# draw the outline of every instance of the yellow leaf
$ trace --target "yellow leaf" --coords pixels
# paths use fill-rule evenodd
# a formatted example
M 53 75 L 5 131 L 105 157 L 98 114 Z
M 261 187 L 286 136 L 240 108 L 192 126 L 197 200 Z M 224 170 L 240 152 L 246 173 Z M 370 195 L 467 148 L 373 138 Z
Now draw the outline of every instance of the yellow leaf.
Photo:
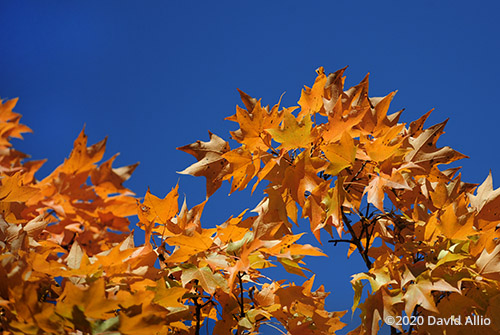
M 323 104 L 323 99 L 325 86 L 327 79 L 324 73 L 324 67 L 319 67 L 316 71 L 318 75 L 312 88 L 305 87 L 302 91 L 301 97 L 298 103 L 301 107 L 301 110 L 298 116 L 298 120 L 302 120 L 304 116 L 305 116 L 319 112 Z
M 143 313 L 130 317 L 123 313 L 120 313 L 120 325 L 119 330 L 121 334 L 128 335 L 137 335 L 152 334 L 156 334 L 162 329 L 165 322 L 162 317 L 153 313 L 147 314 Z
M 225 180 L 233 179 L 230 194 L 237 190 L 243 190 L 254 176 L 256 176 L 260 169 L 260 159 L 257 155 L 253 155 L 244 147 L 242 147 L 225 153 L 222 157 L 228 161 L 230 170 L 223 178 Z
M 29 186 L 24 186 L 22 181 L 23 177 L 20 172 L 16 172 L 14 175 L 10 176 L 4 174 L 1 179 L 0 194 L 0 201 L 7 202 L 25 202 L 31 198 L 35 195 L 41 191 L 37 188 Z
M 274 141 L 281 143 L 279 149 L 289 150 L 293 149 L 310 147 L 315 137 L 311 134 L 312 128 L 312 124 L 310 116 L 306 116 L 300 123 L 289 110 L 284 110 L 284 119 L 281 127 L 270 128 L 265 130 L 272 135 Z
M 326 145 L 322 148 L 326 157 L 330 163 L 325 172 L 334 176 L 344 169 L 353 165 L 355 160 L 357 149 L 351 136 L 346 132 L 344 132 L 341 137 L 340 141 L 337 143 L 331 143 Z
M 222 287 L 223 289 L 227 288 L 227 283 L 225 279 L 218 273 L 214 274 L 210 268 L 206 267 L 198 268 L 194 266 L 191 266 L 182 270 L 181 280 L 184 286 L 192 280 L 194 279 L 198 280 L 199 285 L 209 294 L 214 294 L 217 287 Z
M 149 192 L 149 188 L 145 196 L 144 205 L 149 207 L 151 212 L 158 218 L 159 223 L 165 224 L 178 213 L 178 183 L 175 188 L 174 188 L 166 195 L 164 199 L 160 199 Z
M 172 308 L 183 307 L 187 308 L 182 302 L 182 298 L 184 294 L 188 292 L 188 290 L 182 287 L 173 287 L 167 288 L 164 279 L 160 279 L 157 283 L 155 293 L 155 297 L 153 300 L 153 302 L 166 308 Z

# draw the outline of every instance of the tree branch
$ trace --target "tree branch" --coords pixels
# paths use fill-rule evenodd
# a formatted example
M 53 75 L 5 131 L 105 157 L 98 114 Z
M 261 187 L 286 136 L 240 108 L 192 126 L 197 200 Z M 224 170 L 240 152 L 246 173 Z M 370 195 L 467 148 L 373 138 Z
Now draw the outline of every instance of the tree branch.
M 201 319 L 201 310 L 202 306 L 200 305 L 198 301 L 198 297 L 194 297 L 196 298 L 192 298 L 195 305 L 195 316 L 196 320 L 195 331 L 195 335 L 200 335 Z
M 328 240 L 328 242 L 333 243 L 334 243 L 334 246 L 338 245 L 337 244 L 337 243 L 342 242 L 349 243 L 354 245 L 357 246 L 357 244 L 352 240 L 338 239 L 334 239 L 332 240 Z
M 357 236 L 353 228 L 352 227 L 351 222 L 347 217 L 342 206 L 342 218 L 348 230 L 352 237 L 352 241 L 356 246 L 364 261 L 368 269 L 370 269 L 372 265 L 372 263 L 369 259 L 367 252 L 362 246 L 360 237 Z
M 240 289 L 240 301 L 238 302 L 240 307 L 240 317 L 242 318 L 245 316 L 244 305 L 243 289 L 243 285 L 242 278 L 244 274 L 240 272 L 238 272 L 238 276 Z
M 352 181 L 347 184 L 349 185 L 346 185 L 345 190 L 347 192 L 351 185 L 351 183 L 355 181 L 359 175 L 363 170 L 368 162 L 368 161 L 365 160 L 360 168 L 357 172 L 353 177 L 351 180 Z

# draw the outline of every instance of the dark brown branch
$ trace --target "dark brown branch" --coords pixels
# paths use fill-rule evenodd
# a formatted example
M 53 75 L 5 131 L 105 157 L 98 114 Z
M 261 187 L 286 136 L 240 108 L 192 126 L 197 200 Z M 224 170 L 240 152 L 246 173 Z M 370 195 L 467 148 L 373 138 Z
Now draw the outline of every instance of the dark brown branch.
M 372 265 L 372 263 L 369 258 L 368 255 L 368 249 L 364 249 L 361 243 L 361 237 L 358 237 L 352 227 L 351 222 L 347 217 L 342 207 L 342 218 L 348 230 L 352 237 L 352 241 L 357 248 L 365 263 L 365 264 L 369 270 L 370 269 Z
M 363 170 L 368 162 L 368 161 L 365 160 L 360 168 L 357 172 L 353 177 L 348 185 L 346 185 L 345 189 L 346 193 L 350 187 L 352 182 L 356 181 L 356 180 L 359 175 Z
M 195 314 L 196 322 L 195 335 L 200 335 L 201 319 L 201 310 L 202 306 L 200 305 L 198 301 L 198 297 L 194 297 L 196 298 L 192 298 L 195 305 Z
M 240 289 L 240 301 L 238 302 L 240 307 L 240 317 L 242 318 L 245 316 L 244 305 L 243 289 L 243 285 L 242 278 L 244 274 L 240 272 L 238 272 L 238 276 Z
M 277 153 L 276 149 L 271 146 L 269 146 L 269 148 L 272 154 L 276 156 L 277 157 L 279 157 L 280 156 L 278 152 Z M 292 165 L 292 161 L 285 157 L 281 157 L 286 161 L 291 165 Z M 263 139 L 262 134 L 260 134 L 259 136 L 263 141 L 264 139 L 264 137 Z
M 342 242 L 353 244 L 356 246 L 358 245 L 352 240 L 338 239 L 334 239 L 332 240 L 328 240 L 328 242 L 333 243 L 334 243 L 334 247 L 335 246 L 337 245 L 337 243 Z
M 412 316 L 417 317 L 419 313 L 417 309 L 420 306 L 417 304 L 414 309 L 412 313 Z M 410 323 L 409 329 L 408 330 L 408 334 L 410 334 L 414 331 L 413 330 L 414 323 Z

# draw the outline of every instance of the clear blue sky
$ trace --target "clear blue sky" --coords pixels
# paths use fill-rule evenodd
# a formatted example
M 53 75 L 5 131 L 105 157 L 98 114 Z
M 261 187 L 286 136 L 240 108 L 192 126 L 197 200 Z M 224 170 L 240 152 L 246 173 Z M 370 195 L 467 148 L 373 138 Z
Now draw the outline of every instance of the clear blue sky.
M 296 105 L 302 86 L 313 84 L 316 67 L 323 65 L 328 73 L 348 65 L 347 82 L 349 86 L 358 83 L 367 72 L 371 73 L 371 96 L 381 96 L 398 89 L 391 111 L 406 108 L 401 120 L 408 123 L 435 107 L 428 125 L 450 118 L 440 145 L 449 145 L 471 157 L 461 163 L 465 181 L 480 183 L 492 168 L 495 186 L 499 186 L 500 176 L 498 148 L 499 98 L 498 88 L 500 49 L 499 3 L 495 1 L 269 1 L 134 1 L 1 1 L 0 6 L 0 98 L 21 97 L 16 111 L 23 114 L 23 121 L 35 131 L 14 145 L 36 159 L 49 158 L 38 177 L 42 177 L 61 163 L 71 150 L 73 141 L 85 123 L 92 144 L 109 134 L 107 157 L 120 151 L 116 166 L 141 163 L 127 186 L 142 197 L 149 186 L 154 194 L 163 196 L 180 180 L 180 192 L 186 194 L 189 206 L 193 206 L 205 199 L 205 179 L 175 174 L 192 163 L 194 158 L 174 148 L 208 137 L 207 129 L 227 139 L 236 126 L 223 118 L 233 114 L 239 100 L 237 87 L 268 104 L 274 104 L 285 90 L 284 105 Z M 330 257 L 307 261 L 311 269 L 318 273 L 317 283 L 322 282 L 331 293 L 327 307 L 332 310 L 350 309 L 353 294 L 349 283 L 350 275 L 365 270 L 357 254 L 345 263 L 345 247 L 325 244 L 324 249 Z M 253 208 L 260 200 L 258 192 L 252 198 L 247 191 L 226 199 L 229 187 L 225 184 L 208 203 L 202 222 L 207 226 L 218 224 L 245 208 Z M 349 328 L 358 323 L 357 315 Z M 351 323 L 350 315 L 343 320 Z M 289 276 L 278 271 L 277 276 Z

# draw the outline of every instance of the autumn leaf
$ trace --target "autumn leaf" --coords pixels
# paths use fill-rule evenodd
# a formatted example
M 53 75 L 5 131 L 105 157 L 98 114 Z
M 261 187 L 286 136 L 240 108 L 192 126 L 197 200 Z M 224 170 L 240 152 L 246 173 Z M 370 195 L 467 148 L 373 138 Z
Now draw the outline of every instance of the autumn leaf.
M 192 236 L 181 235 L 175 236 L 170 237 L 166 239 L 166 243 L 173 246 L 178 246 L 174 253 L 167 258 L 167 262 L 181 262 L 185 261 L 190 257 L 200 252 L 208 250 L 212 246 L 213 242 L 211 235 L 213 235 L 214 231 L 213 229 L 209 230 L 204 230 L 201 234 L 196 231 L 194 231 Z
M 301 97 L 298 103 L 301 107 L 301 110 L 298 116 L 298 119 L 301 120 L 307 115 L 318 113 L 323 104 L 323 98 L 325 85 L 327 81 L 327 77 L 325 76 L 323 67 L 319 67 L 316 71 L 318 73 L 318 77 L 316 78 L 312 88 L 305 87 L 302 91 Z
M 162 306 L 166 308 L 172 308 L 172 309 L 180 307 L 181 308 L 188 308 L 182 303 L 181 299 L 188 291 L 187 289 L 180 287 L 171 287 L 167 288 L 164 280 L 160 279 L 157 284 L 155 295 L 153 302 Z
M 209 142 L 198 141 L 189 145 L 177 148 L 177 149 L 188 153 L 194 156 L 199 161 L 184 170 L 177 173 L 184 174 L 189 174 L 195 176 L 205 176 L 207 183 L 207 197 L 211 196 L 221 185 L 224 176 L 227 168 L 227 163 L 222 156 L 222 155 L 230 150 L 228 143 L 213 133 L 209 132 L 210 140 Z
M 341 137 L 340 141 L 337 143 L 331 143 L 327 145 L 323 146 L 323 150 L 326 157 L 330 163 L 325 172 L 334 176 L 344 169 L 352 166 L 355 160 L 356 156 L 357 148 L 354 143 L 353 139 L 345 131 Z
M 137 167 L 140 164 L 138 163 L 131 165 L 118 168 L 112 168 L 112 164 L 118 155 L 116 154 L 107 161 L 103 163 L 96 169 L 91 171 L 91 175 L 90 173 L 92 183 L 96 186 L 95 189 L 98 194 L 106 195 L 112 193 L 127 193 L 128 190 L 121 184 L 130 178 L 133 172 Z
M 31 186 L 24 186 L 22 180 L 22 176 L 19 172 L 11 176 L 3 175 L 1 181 L 2 185 L 0 187 L 0 201 L 9 202 L 25 202 L 39 192 L 39 189 Z
M 245 147 L 242 147 L 225 153 L 222 157 L 229 162 L 230 169 L 224 177 L 224 180 L 230 180 L 232 177 L 231 193 L 237 190 L 243 190 L 254 176 L 260 171 L 260 159 L 251 154 Z
M 478 272 L 483 276 L 496 279 L 496 280 L 500 279 L 500 245 L 497 245 L 491 252 L 487 252 L 485 248 L 479 257 L 476 261 L 476 264 L 478 268 Z
M 203 288 L 203 290 L 211 294 L 215 293 L 216 288 L 220 287 L 223 289 L 225 289 L 226 282 L 219 273 L 214 274 L 209 267 L 198 268 L 191 266 L 182 270 L 181 280 L 184 286 L 191 281 L 195 279 L 198 280 L 198 284 Z
M 490 317 L 492 324 L 479 326 L 474 333 L 497 334 L 500 328 L 497 316 L 500 304 L 499 191 L 494 189 L 491 173 L 479 187 L 464 180 L 458 166 L 442 170 L 440 166 L 467 157 L 449 147 L 436 147 L 446 122 L 423 128 L 430 111 L 408 125 L 399 121 L 402 111 L 389 112 L 395 91 L 383 97 L 368 97 L 368 74 L 358 85 L 345 89 L 345 68 L 328 75 L 319 67 L 313 87 L 302 90 L 298 114 L 293 113 L 297 107 L 280 107 L 281 100 L 271 108 L 240 90 L 240 96 L 245 108 L 236 107 L 236 113 L 226 119 L 237 123 L 240 128 L 229 133 L 237 145 L 231 150 L 227 141 L 211 133 L 209 142 L 199 141 L 177 148 L 194 156 L 198 161 L 179 173 L 206 177 L 206 200 L 191 208 L 178 204 L 179 184 L 162 199 L 147 191 L 142 202 L 123 185 L 138 164 L 112 168 L 116 155 L 101 164 L 107 139 L 87 147 L 87 137 L 82 129 L 67 160 L 44 178 L 34 178 L 44 161 L 30 161 L 29 156 L 14 149 L 9 140 L 31 130 L 19 123 L 21 116 L 13 111 L 17 99 L 0 103 L 0 328 L 10 334 L 114 333 L 127 334 L 152 334 L 157 333 L 198 334 L 203 327 L 214 334 L 261 333 L 270 322 L 284 334 L 333 334 L 345 325 L 339 319 L 346 313 L 326 311 L 328 292 L 321 286 L 313 291 L 314 275 L 300 285 L 272 275 L 268 269 L 280 263 L 288 273 L 306 277 L 308 258 L 330 254 L 330 245 L 300 244 L 304 222 L 320 244 L 323 230 L 332 236 L 334 227 L 340 237 L 329 242 L 348 245 L 348 257 L 357 251 L 366 269 L 353 276 L 353 311 L 360 309 L 360 325 L 350 334 L 376 334 L 388 316 L 443 316 L 471 314 Z M 254 177 L 258 179 L 250 190 L 258 206 L 221 222 L 204 220 L 201 213 L 223 181 L 231 181 L 231 193 L 247 189 Z M 411 333 L 461 333 L 469 328 L 413 324 Z M 410 332 L 407 326 L 394 325 L 393 331 Z M 332 260 L 324 259 L 326 266 L 336 266 Z M 266 183 L 259 197 L 257 186 Z M 139 216 L 130 226 L 129 216 Z
M 311 133 L 312 129 L 312 122 L 309 116 L 306 116 L 302 121 L 298 121 L 289 110 L 284 110 L 284 118 L 281 127 L 277 125 L 273 128 L 266 129 L 267 132 L 272 135 L 275 141 L 281 143 L 279 149 L 289 150 L 299 148 L 306 148 L 310 146 L 314 138 Z
M 405 302 L 405 311 L 407 315 L 411 315 L 414 309 L 417 304 L 426 310 L 438 313 L 438 312 L 432 291 L 451 292 L 460 292 L 458 289 L 452 286 L 443 279 L 439 279 L 434 281 L 422 275 L 421 277 L 417 278 L 414 284 L 408 286 L 403 298 Z
M 435 125 L 425 130 L 416 138 L 410 138 L 409 142 L 412 148 L 412 150 L 405 156 L 405 161 L 415 163 L 424 166 L 442 164 L 447 164 L 463 158 L 468 158 L 466 156 L 450 148 L 451 147 L 436 148 L 436 142 L 443 132 L 443 130 L 447 122 L 447 121 Z
M 74 143 L 74 147 L 68 159 L 67 158 L 62 166 L 61 172 L 68 173 L 72 173 L 88 171 L 92 169 L 96 163 L 102 159 L 105 149 L 107 138 L 87 148 L 87 136 L 84 132 L 83 128 L 78 137 Z
M 283 118 L 283 112 L 279 111 L 279 103 L 274 106 L 269 112 L 269 107 L 263 108 L 261 105 L 261 101 L 250 97 L 250 96 L 238 89 L 241 98 L 247 109 L 243 109 L 237 106 L 236 109 L 236 114 L 225 119 L 237 122 L 241 128 L 231 133 L 232 137 L 238 141 L 238 142 L 246 145 L 250 152 L 258 150 L 267 151 L 271 144 L 271 137 L 264 130 L 268 128 L 271 128 L 279 124 Z
M 160 199 L 149 192 L 149 188 L 145 196 L 144 205 L 149 207 L 152 213 L 158 221 L 160 223 L 165 224 L 177 214 L 179 210 L 178 207 L 178 184 L 165 197 L 164 199 Z
M 497 220 L 500 216 L 500 212 L 498 209 L 500 205 L 500 188 L 493 190 L 493 183 L 491 171 L 488 176 L 485 180 L 477 189 L 476 195 L 468 194 L 469 199 L 473 208 L 477 211 L 480 218 L 492 221 Z
M 120 302 L 118 299 L 107 299 L 105 292 L 105 283 L 103 277 L 88 285 L 88 288 L 84 289 L 69 282 L 67 282 L 64 290 L 59 300 L 60 302 L 56 307 L 57 312 L 64 316 L 71 312 L 74 306 L 82 310 L 88 317 L 98 319 L 105 318 L 109 315 L 114 315 L 114 310 L 117 309 Z

